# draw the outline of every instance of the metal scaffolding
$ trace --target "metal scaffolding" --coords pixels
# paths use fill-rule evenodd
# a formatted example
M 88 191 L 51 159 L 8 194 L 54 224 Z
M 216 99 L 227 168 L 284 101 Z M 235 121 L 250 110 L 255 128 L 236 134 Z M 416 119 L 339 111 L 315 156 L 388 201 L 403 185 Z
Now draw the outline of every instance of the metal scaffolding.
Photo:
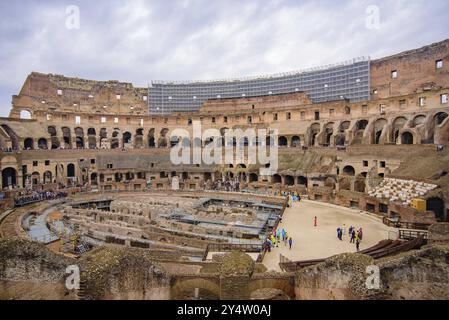
M 149 110 L 151 114 L 168 114 L 172 112 L 197 111 L 206 100 L 249 97 L 256 97 L 299 92 L 305 92 L 314 103 L 347 99 L 352 102 L 369 100 L 370 94 L 370 59 L 363 57 L 342 63 L 293 72 L 271 75 L 233 79 L 206 81 L 169 82 L 159 81 L 153 81 L 148 89 Z

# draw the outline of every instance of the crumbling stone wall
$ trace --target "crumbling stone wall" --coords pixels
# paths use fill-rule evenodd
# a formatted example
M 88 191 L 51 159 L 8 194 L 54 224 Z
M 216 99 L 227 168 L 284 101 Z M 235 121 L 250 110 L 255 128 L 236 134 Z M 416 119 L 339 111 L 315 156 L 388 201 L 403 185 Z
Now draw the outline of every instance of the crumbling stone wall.
M 169 299 L 170 278 L 163 269 L 145 256 L 145 250 L 112 247 L 108 247 L 98 251 L 92 256 L 87 257 L 81 268 L 81 287 L 79 295 L 83 299 L 105 299 L 109 300 L 113 299 L 162 300 Z
M 73 299 L 77 296 L 71 293 L 65 288 L 66 269 L 69 265 L 76 264 L 75 260 L 58 255 L 46 249 L 43 245 L 33 242 L 16 239 L 0 240 L 0 299 L 36 299 L 40 300 L 45 299 Z
M 440 245 L 428 246 L 418 251 L 413 251 L 375 261 L 369 256 L 357 254 L 344 254 L 333 257 L 320 264 L 299 270 L 296 274 L 296 294 L 298 299 L 305 300 L 314 299 L 345 300 L 349 299 L 354 300 L 381 299 L 393 300 L 406 299 L 418 300 L 449 299 L 449 245 Z M 366 267 L 375 266 L 379 271 L 379 288 L 370 289 L 366 283 L 375 284 L 368 277 L 372 275 Z
M 317 265 L 305 268 L 297 272 L 296 277 L 296 298 L 300 300 L 351 300 L 369 297 L 369 292 L 365 289 L 366 267 L 374 264 L 374 260 L 369 256 L 357 254 L 341 254 L 333 257 Z
M 429 243 L 433 244 L 444 243 L 449 243 L 449 223 L 438 223 L 431 226 L 430 225 L 428 237 L 429 237 Z
M 249 282 L 254 270 L 255 264 L 251 257 L 244 253 L 240 252 L 233 252 L 223 256 L 221 260 L 220 271 L 220 283 L 221 299 L 226 300 L 230 299 L 233 300 L 245 300 L 250 298 Z

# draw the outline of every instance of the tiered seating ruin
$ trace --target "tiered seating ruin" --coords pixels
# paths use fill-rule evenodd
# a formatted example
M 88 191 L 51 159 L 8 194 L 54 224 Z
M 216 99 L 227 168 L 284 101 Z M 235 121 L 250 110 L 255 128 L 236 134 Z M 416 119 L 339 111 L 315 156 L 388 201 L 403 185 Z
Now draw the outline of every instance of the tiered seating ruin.
M 385 178 L 379 185 L 368 193 L 370 196 L 382 199 L 388 199 L 393 202 L 397 202 L 401 203 L 405 206 L 409 206 L 414 198 L 422 198 L 429 192 L 437 188 L 438 186 L 434 184 L 425 183 L 412 180 L 407 180 L 391 178 Z

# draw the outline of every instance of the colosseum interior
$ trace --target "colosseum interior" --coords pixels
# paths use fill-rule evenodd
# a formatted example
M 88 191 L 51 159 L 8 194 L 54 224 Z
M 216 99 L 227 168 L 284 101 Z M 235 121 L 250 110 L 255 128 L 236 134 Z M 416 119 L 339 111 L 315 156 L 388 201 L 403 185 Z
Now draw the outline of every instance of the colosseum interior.
M 0 119 L 1 214 L 0 221 L 0 299 L 199 299 L 286 300 L 333 299 L 449 299 L 449 39 L 441 42 L 376 60 L 366 61 L 368 96 L 361 100 L 344 97 L 317 102 L 316 94 L 302 90 L 225 98 L 207 98 L 196 111 L 170 108 L 170 100 L 176 101 L 176 94 L 166 99 L 165 110 L 151 109 L 157 87 L 137 88 L 130 83 L 96 81 L 35 72 L 28 75 L 18 94 L 13 96 L 9 117 Z M 230 162 L 215 163 L 197 162 L 173 164 L 173 151 L 199 149 L 200 153 L 217 147 L 219 156 L 230 150 L 233 156 Z M 269 171 L 271 163 L 246 159 L 251 147 L 275 150 L 277 168 Z M 267 139 L 229 138 L 228 131 L 267 130 Z M 366 286 L 366 269 L 370 266 L 378 267 L 381 285 L 373 289 Z M 74 265 L 80 270 L 79 286 L 67 286 L 67 268 Z M 364 228 L 359 250 L 347 239 L 350 228 Z M 195 135 L 195 126 L 218 133 L 214 136 Z M 363 81 L 345 73 L 345 81 L 357 83 Z M 335 234 L 337 228 L 343 231 L 344 241 L 340 243 Z M 277 240 L 271 237 L 283 229 L 287 232 Z M 332 73 L 340 67 L 335 66 L 325 71 Z M 241 150 L 244 157 L 234 157 Z M 180 129 L 189 135 L 179 136 Z

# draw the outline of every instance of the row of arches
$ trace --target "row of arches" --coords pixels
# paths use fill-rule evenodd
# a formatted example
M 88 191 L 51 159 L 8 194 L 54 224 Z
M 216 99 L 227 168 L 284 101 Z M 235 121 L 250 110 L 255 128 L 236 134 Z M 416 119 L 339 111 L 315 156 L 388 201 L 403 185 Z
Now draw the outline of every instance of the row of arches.
M 437 112 L 431 115 L 420 114 L 410 118 L 401 115 L 389 121 L 385 118 L 380 118 L 370 122 L 366 119 L 357 120 L 351 129 L 351 121 L 343 121 L 336 127 L 336 122 L 330 122 L 325 124 L 315 123 L 310 126 L 305 135 L 279 136 L 276 142 L 268 136 L 264 144 L 272 146 L 277 142 L 278 147 L 322 146 L 343 146 L 347 144 L 356 144 L 367 143 L 371 144 L 394 143 L 401 144 L 434 143 L 434 137 L 439 127 L 445 123 L 449 115 L 445 112 Z M 185 146 L 191 142 L 187 139 L 180 137 L 169 137 L 169 128 L 163 128 L 158 132 L 153 128 L 149 130 L 146 138 L 147 144 L 144 143 L 144 128 L 137 128 L 134 133 L 130 131 L 121 132 L 120 128 L 114 128 L 109 137 L 107 128 L 101 128 L 99 132 L 94 128 L 84 129 L 80 127 L 75 128 L 72 136 L 72 130 L 67 127 L 61 127 L 62 137 L 58 137 L 58 132 L 55 126 L 50 126 L 46 129 L 51 139 L 42 137 L 37 139 L 32 137 L 25 138 L 23 142 L 23 149 L 28 150 L 36 149 L 80 148 L 87 148 L 91 149 L 102 148 L 123 148 L 127 147 L 138 148 L 173 147 L 182 141 Z M 221 137 L 209 138 L 208 141 L 193 141 L 193 146 L 203 146 L 215 141 L 225 146 L 224 136 L 227 128 L 220 128 Z M 228 141 L 226 145 L 259 145 L 261 141 L 250 141 L 246 138 L 241 141 Z M 13 130 L 6 125 L 1 126 L 7 132 L 9 136 L 17 138 Z M 368 134 L 368 138 L 363 137 Z M 13 145 L 17 145 L 17 140 Z M 221 142 L 217 139 L 221 138 Z
M 283 135 L 279 137 L 278 144 L 280 147 L 317 146 L 342 146 L 350 144 L 382 144 L 387 143 L 406 144 L 429 143 L 435 143 L 435 136 L 437 129 L 442 130 L 441 126 L 447 122 L 448 117 L 448 113 L 442 111 L 427 115 L 421 114 L 408 118 L 404 116 L 400 116 L 390 120 L 383 118 L 370 121 L 367 119 L 360 119 L 354 122 L 351 130 L 351 121 L 343 121 L 337 126 L 335 122 L 330 122 L 325 124 L 313 123 L 308 129 L 306 134 L 302 136 L 298 135 L 289 137 Z M 439 143 L 449 141 L 449 129 L 443 129 L 448 132 L 444 141 L 439 141 Z
M 4 168 L 1 173 L 2 188 L 15 187 L 19 186 L 24 187 L 28 179 L 33 185 L 43 184 L 54 183 L 56 178 L 64 175 L 64 165 L 56 165 L 54 173 L 48 169 L 42 174 L 36 171 L 30 174 L 23 174 L 23 180 L 20 184 L 19 177 L 19 173 L 15 168 L 11 167 Z M 66 170 L 66 178 L 76 178 L 76 166 L 72 163 L 68 163 Z

